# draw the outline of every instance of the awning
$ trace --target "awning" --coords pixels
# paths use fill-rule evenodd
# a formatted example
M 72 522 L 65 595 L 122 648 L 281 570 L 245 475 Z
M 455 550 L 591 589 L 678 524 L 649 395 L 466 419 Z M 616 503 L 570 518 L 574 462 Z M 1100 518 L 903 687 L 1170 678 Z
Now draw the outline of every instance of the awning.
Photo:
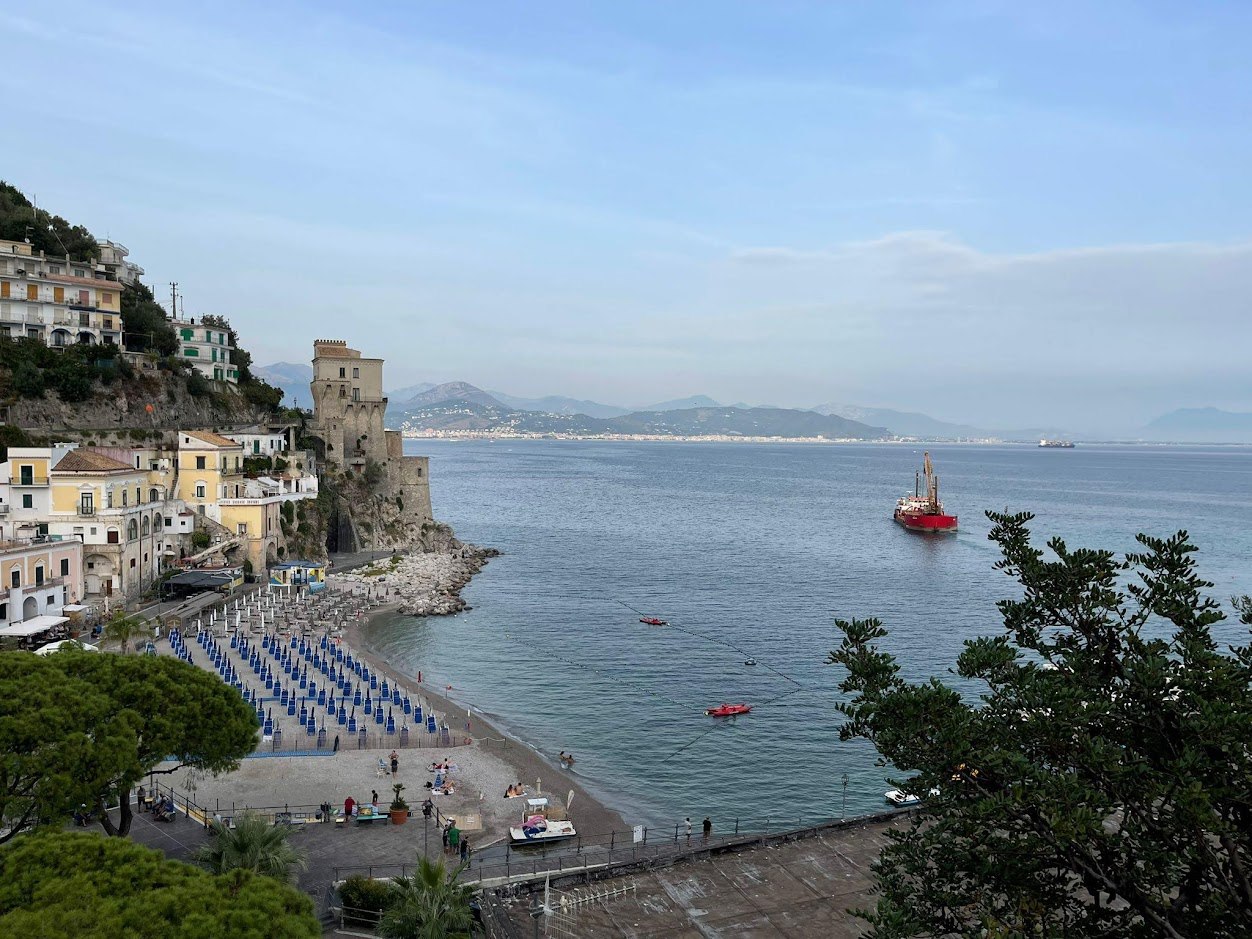
M 100 652 L 99 648 L 91 644 L 72 639 L 54 641 L 35 650 L 35 654 L 43 656 L 54 653 L 67 646 L 76 646 L 88 652 Z
M 45 615 L 39 615 L 18 623 L 13 624 L 0 628 L 0 636 L 27 637 L 41 633 L 68 622 L 68 617 Z
M 88 612 L 91 608 L 88 606 L 80 604 L 67 604 L 62 606 L 62 613 L 79 613 Z

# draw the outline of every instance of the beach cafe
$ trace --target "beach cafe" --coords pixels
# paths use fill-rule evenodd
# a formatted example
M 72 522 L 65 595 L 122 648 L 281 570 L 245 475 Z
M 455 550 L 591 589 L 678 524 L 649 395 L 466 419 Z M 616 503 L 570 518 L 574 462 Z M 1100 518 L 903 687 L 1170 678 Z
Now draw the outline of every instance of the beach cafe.
M 52 640 L 67 638 L 69 634 L 66 624 L 70 621 L 68 617 L 51 615 L 37 615 L 20 622 L 0 627 L 0 640 L 16 640 L 16 647 L 20 650 L 33 650 Z
M 326 565 L 322 562 L 303 560 L 294 560 L 269 567 L 269 590 L 307 587 L 310 593 L 317 593 L 326 588 Z

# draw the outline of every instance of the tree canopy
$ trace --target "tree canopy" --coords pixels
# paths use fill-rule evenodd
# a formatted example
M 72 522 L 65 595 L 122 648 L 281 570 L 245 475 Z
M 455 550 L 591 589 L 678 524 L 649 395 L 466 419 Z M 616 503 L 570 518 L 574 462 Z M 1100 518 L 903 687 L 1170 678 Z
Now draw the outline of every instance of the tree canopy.
M 49 255 L 83 260 L 99 258 L 99 246 L 94 236 L 83 226 L 70 224 L 66 219 L 34 207 L 33 203 L 17 188 L 0 180 L 0 239 L 22 242 L 29 237 L 32 248 L 36 253 L 42 251 Z
M 867 737 L 898 770 L 913 774 L 902 787 L 924 798 L 921 807 L 892 838 L 875 867 L 880 897 L 875 909 L 862 912 L 876 936 L 1244 937 L 1252 934 L 1252 800 L 1252 647 L 1219 648 L 1211 629 L 1225 617 L 1196 572 L 1193 547 L 1184 531 L 1165 539 L 1138 536 L 1142 550 L 1120 558 L 1104 550 L 1071 550 L 1058 538 L 1048 542 L 1050 557 L 1030 543 L 1029 514 L 989 514 L 1003 558 L 996 566 L 1019 582 L 1020 594 L 998 604 L 1005 632 L 968 641 L 957 662 L 960 690 L 937 680 L 912 685 L 899 677 L 899 665 L 877 644 L 888 635 L 878 619 L 836 621 L 844 639 L 827 660 L 845 667 L 842 738 Z M 1252 601 L 1236 601 L 1244 622 L 1252 622 Z
M 123 325 L 123 342 L 127 349 L 133 351 L 152 352 L 162 355 L 174 355 L 179 349 L 179 338 L 167 317 L 165 309 L 157 302 L 150 288 L 137 281 L 133 284 L 125 286 L 121 294 L 121 317 Z
M 0 741 L 5 777 L 0 783 L 5 818 L 26 818 L 28 824 L 63 819 L 82 802 L 92 807 L 107 833 L 125 835 L 131 822 L 130 792 L 151 772 L 171 773 L 186 765 L 211 773 L 231 770 L 254 748 L 257 731 L 255 716 L 239 694 L 215 676 L 173 658 L 66 652 L 45 657 L 16 652 L 0 657 L 0 693 L 8 704 L 0 721 Z M 104 808 L 120 803 L 120 815 L 116 824 Z M 176 764 L 160 771 L 155 768 L 169 758 Z
M 159 852 L 129 842 L 88 833 L 42 832 L 24 835 L 0 851 L 0 935 L 57 939 L 90 936 L 94 939 L 315 939 L 322 934 L 309 898 L 284 882 L 242 871 L 216 876 L 184 863 L 165 859 Z

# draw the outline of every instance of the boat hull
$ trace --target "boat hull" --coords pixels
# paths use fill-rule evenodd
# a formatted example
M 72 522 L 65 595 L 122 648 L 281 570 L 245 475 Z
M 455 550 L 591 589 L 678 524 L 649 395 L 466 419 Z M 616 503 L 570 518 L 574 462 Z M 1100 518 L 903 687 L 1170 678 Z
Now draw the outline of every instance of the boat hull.
M 549 822 L 549 826 L 545 831 L 532 835 L 527 835 L 522 827 L 513 827 L 509 828 L 510 836 L 510 841 L 513 847 L 546 844 L 568 840 L 577 837 L 577 832 L 571 822 Z
M 955 533 L 958 529 L 958 520 L 957 516 L 942 514 L 908 513 L 898 511 L 893 515 L 894 521 L 910 531 L 939 534 L 948 533 Z

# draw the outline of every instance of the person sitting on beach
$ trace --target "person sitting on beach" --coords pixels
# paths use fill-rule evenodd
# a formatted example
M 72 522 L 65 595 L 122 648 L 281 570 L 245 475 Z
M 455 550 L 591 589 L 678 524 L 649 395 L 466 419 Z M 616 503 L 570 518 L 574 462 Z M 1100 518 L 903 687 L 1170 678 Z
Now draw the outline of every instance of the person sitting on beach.
M 504 797 L 506 799 L 508 799 L 516 796 L 515 788 L 511 783 L 506 790 Z
M 559 754 L 559 761 L 563 764 L 567 761 L 567 756 L 563 750 Z

